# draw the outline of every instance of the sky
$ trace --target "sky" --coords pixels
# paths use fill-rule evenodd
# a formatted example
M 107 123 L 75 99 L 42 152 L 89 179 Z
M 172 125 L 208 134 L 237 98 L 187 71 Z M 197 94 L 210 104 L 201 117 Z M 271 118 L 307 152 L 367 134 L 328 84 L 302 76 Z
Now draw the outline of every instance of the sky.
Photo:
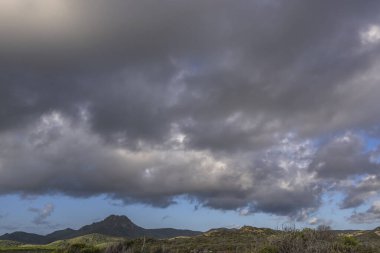
M 299 227 L 312 227 L 328 225 L 336 229 L 372 229 L 380 225 L 380 117 L 379 112 L 380 82 L 380 1 L 330 0 L 309 1 L 299 0 L 71 0 L 0 0 L 0 234 L 19 230 L 44 234 L 67 227 L 76 228 L 102 219 L 111 214 L 126 215 L 138 225 L 148 228 L 168 227 L 185 228 L 204 231 L 216 227 L 238 227 L 244 225 L 279 228 L 285 224 L 295 224 Z

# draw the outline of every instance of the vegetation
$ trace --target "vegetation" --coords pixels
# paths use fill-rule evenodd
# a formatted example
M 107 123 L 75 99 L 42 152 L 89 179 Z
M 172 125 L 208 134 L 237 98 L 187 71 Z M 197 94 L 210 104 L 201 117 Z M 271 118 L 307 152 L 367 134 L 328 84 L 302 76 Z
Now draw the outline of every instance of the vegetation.
M 136 240 L 131 240 L 108 247 L 104 253 L 207 253 L 299 253 L 380 253 L 380 237 L 376 238 L 369 243 L 361 241 L 359 239 L 348 234 L 341 234 L 329 230 L 323 227 L 317 230 L 307 229 L 300 230 L 292 229 L 288 229 L 285 231 L 277 231 L 248 227 L 244 227 L 239 230 L 232 230 L 222 229 L 210 231 L 200 236 L 185 238 L 175 238 L 168 240 L 144 240 L 140 239 Z
M 64 248 L 68 247 L 72 245 L 88 245 L 96 247 L 102 249 L 107 248 L 109 245 L 125 241 L 125 238 L 119 237 L 115 237 L 98 234 L 88 234 L 90 235 L 86 235 L 77 237 L 71 239 L 63 240 L 59 240 L 49 244 L 48 245 L 54 248 Z
M 69 245 L 65 248 L 61 249 L 61 248 L 54 251 L 54 253 L 101 253 L 102 251 L 101 249 L 91 245 L 81 244 L 74 243 L 76 244 Z
M 7 240 L 1 240 L 0 243 L 0 248 L 13 247 L 15 247 L 23 245 L 24 244 L 19 242 Z
M 192 237 L 177 237 L 169 239 L 158 239 L 142 238 L 125 240 L 124 238 L 112 237 L 96 234 L 78 237 L 73 239 L 57 241 L 47 245 L 37 246 L 22 244 L 16 242 L 4 241 L 0 241 L 0 252 L 20 252 L 79 253 L 326 253 L 380 253 L 380 234 L 376 231 L 349 231 L 340 233 L 324 227 L 317 229 L 308 229 L 298 230 L 293 228 L 280 231 L 245 226 L 240 229 L 214 229 L 200 235 Z

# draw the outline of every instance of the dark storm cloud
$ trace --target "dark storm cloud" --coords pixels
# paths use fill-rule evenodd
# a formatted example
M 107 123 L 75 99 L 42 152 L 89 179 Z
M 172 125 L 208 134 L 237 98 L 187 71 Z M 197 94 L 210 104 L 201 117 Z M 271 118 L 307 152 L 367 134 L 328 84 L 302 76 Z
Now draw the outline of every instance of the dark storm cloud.
M 338 130 L 342 127 L 356 127 L 357 121 L 361 124 L 374 120 L 370 111 L 365 115 L 358 113 L 364 106 L 371 111 L 371 100 L 357 105 L 355 94 L 358 86 L 352 83 L 357 74 L 367 70 L 377 57 L 377 45 L 365 49 L 361 42 L 360 32 L 370 24 L 378 22 L 374 14 L 378 4 L 371 2 L 364 4 L 343 1 L 310 3 L 299 1 L 282 2 L 243 1 L 239 2 L 221 1 L 216 4 L 211 1 L 166 1 L 158 3 L 154 1 L 114 1 L 95 1 L 90 4 L 86 1 L 54 1 L 45 8 L 41 2 L 30 1 L 37 14 L 30 14 L 32 30 L 26 34 L 23 21 L 16 20 L 17 14 L 5 16 L 11 29 L 3 28 L 1 37 L 11 43 L 1 43 L 1 49 L 8 54 L 11 60 L 19 58 L 21 62 L 13 63 L 5 58 L 2 65 L 8 66 L 3 76 L 1 94 L 4 94 L 2 118 L 11 118 L 3 123 L 10 126 L 23 120 L 33 119 L 37 115 L 52 109 L 72 111 L 72 106 L 84 103 L 89 104 L 94 128 L 108 135 L 126 135 L 126 139 L 155 139 L 168 134 L 171 124 L 176 123 L 188 136 L 189 145 L 199 148 L 222 149 L 232 150 L 272 144 L 278 141 L 271 136 L 273 132 L 283 133 L 292 130 L 305 134 Z M 375 97 L 379 91 L 367 88 L 368 94 L 357 95 Z M 38 17 L 38 11 L 44 10 L 53 12 L 46 17 Z M 66 64 L 73 67 L 72 71 L 65 72 Z M 358 106 L 354 115 L 348 109 Z M 38 61 L 47 61 L 41 68 Z M 14 1 L 19 5 L 23 6 L 22 1 Z M 74 59 L 70 62 L 63 55 Z M 364 88 L 371 84 L 364 83 Z M 57 38 L 56 33 L 63 35 Z
M 331 183 L 331 189 L 343 191 L 345 196 L 340 206 L 343 209 L 358 207 L 364 203 L 372 196 L 376 195 L 380 186 L 378 178 L 380 171 L 378 160 L 378 151 L 367 150 L 363 139 L 359 135 L 355 135 L 351 133 L 347 133 L 333 139 L 321 146 L 316 153 L 308 169 L 310 173 L 315 173 L 317 177 L 327 182 Z
M 251 1 L 194 1 L 48 0 L 5 0 L 0 3 L 0 66 L 0 193 L 41 194 L 61 193 L 77 197 L 104 194 L 127 203 L 140 202 L 161 206 L 173 204 L 175 196 L 185 196 L 211 208 L 224 209 L 238 209 L 292 216 L 301 219 L 321 206 L 321 195 L 332 186 L 348 194 L 342 207 L 353 207 L 365 202 L 372 193 L 360 184 L 344 185 L 345 181 L 357 177 L 376 176 L 379 169 L 361 136 L 367 133 L 377 137 L 375 129 L 380 122 L 377 110 L 380 91 L 378 74 L 380 46 L 380 3 L 375 1 Z
M 86 197 L 95 195 L 106 194 L 112 198 L 121 200 L 125 203 L 142 202 L 157 206 L 164 207 L 174 203 L 174 197 L 183 195 L 202 205 L 217 209 L 232 210 L 249 206 L 252 212 L 268 212 L 276 214 L 296 216 L 301 209 L 318 207 L 320 190 L 313 180 L 307 176 L 308 172 L 302 164 L 307 157 L 304 151 L 299 151 L 299 147 L 306 144 L 287 142 L 267 154 L 257 154 L 253 161 L 249 161 L 250 155 L 246 157 L 225 156 L 219 157 L 209 152 L 186 149 L 179 144 L 163 149 L 154 149 L 142 146 L 139 150 L 130 150 L 123 147 L 112 145 L 93 133 L 90 127 L 84 122 L 71 121 L 56 112 L 43 117 L 28 128 L 1 136 L 0 153 L 2 160 L 2 176 L 0 180 L 0 193 L 41 194 L 61 193 L 75 197 Z M 289 154 L 299 153 L 299 157 L 293 157 L 290 165 L 285 168 L 279 166 L 280 160 L 290 162 Z M 19 135 L 24 137 L 21 141 Z
M 371 161 L 371 152 L 364 152 L 365 148 L 365 145 L 360 137 L 351 134 L 347 134 L 333 140 L 320 148 L 317 153 L 312 163 L 309 168 L 310 172 L 316 172 L 319 177 L 323 178 L 344 179 L 350 176 L 379 173 L 380 169 L 379 164 Z

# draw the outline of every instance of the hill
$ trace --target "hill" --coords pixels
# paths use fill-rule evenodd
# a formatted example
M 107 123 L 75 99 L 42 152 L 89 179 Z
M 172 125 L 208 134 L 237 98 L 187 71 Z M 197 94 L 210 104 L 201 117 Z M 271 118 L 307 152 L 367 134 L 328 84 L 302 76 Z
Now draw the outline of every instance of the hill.
M 0 235 L 0 240 L 14 241 L 23 243 L 28 244 L 45 244 L 51 241 L 50 240 L 50 239 L 45 236 L 40 235 L 31 233 L 21 232 L 17 231 L 19 232 L 9 233 L 7 233 L 1 236 Z
M 71 238 L 76 231 L 77 230 L 75 230 L 68 228 L 67 229 L 61 230 L 56 231 L 45 236 L 48 238 L 53 241 L 66 239 Z
M 0 240 L 7 240 L 30 244 L 48 244 L 58 240 L 66 240 L 86 235 L 97 234 L 114 237 L 119 237 L 136 238 L 145 236 L 160 239 L 182 236 L 192 236 L 201 234 L 201 232 L 188 230 L 182 230 L 169 228 L 155 229 L 146 229 L 136 225 L 126 216 L 112 215 L 99 222 L 97 222 L 84 226 L 77 230 L 68 228 L 63 230 L 59 230 L 44 236 L 36 234 L 21 232 L 17 232 L 0 236 Z
M 47 245 L 49 246 L 57 248 L 64 248 L 70 245 L 77 244 L 82 244 L 99 247 L 100 248 L 104 248 L 111 244 L 125 241 L 125 238 L 121 237 L 115 237 L 98 234 L 88 234 L 90 235 L 81 236 L 70 239 L 64 240 L 60 240 L 53 242 Z
M 146 235 L 150 230 L 138 226 L 132 222 L 129 218 L 125 216 L 121 216 L 111 215 L 102 221 L 94 223 L 90 225 L 86 225 L 73 233 L 74 235 L 78 236 L 97 233 L 100 234 L 112 236 L 118 236 L 125 237 L 134 238 Z

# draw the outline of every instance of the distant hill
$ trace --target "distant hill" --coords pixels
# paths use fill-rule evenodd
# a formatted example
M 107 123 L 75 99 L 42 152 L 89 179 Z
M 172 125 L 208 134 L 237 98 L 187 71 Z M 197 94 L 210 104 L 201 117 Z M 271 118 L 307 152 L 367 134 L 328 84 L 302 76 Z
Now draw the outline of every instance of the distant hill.
M 11 241 L 19 242 L 27 244 L 44 244 L 49 243 L 49 239 L 45 236 L 40 235 L 31 233 L 21 232 L 18 231 L 18 232 L 11 233 L 7 233 L 1 236 L 0 235 L 0 240 L 4 240 Z
M 231 229 L 226 228 L 222 228 L 212 229 L 202 234 L 205 236 L 210 237 L 220 237 L 234 235 L 250 235 L 261 236 L 272 235 L 278 232 L 278 231 L 267 228 L 260 228 L 249 226 L 244 226 L 238 229 L 236 228 L 229 228 Z
M 53 241 L 65 239 L 72 238 L 73 234 L 76 233 L 76 230 L 75 230 L 69 228 L 62 230 L 60 230 L 56 231 L 45 236 L 48 238 Z
M 0 236 L 0 240 L 14 241 L 29 244 L 47 244 L 59 240 L 65 240 L 85 235 L 96 234 L 117 237 L 121 237 L 136 238 L 145 236 L 160 239 L 182 236 L 193 236 L 201 234 L 201 232 L 188 230 L 182 230 L 169 228 L 155 229 L 146 229 L 138 226 L 131 221 L 128 217 L 124 216 L 111 215 L 102 221 L 93 223 L 91 225 L 87 225 L 77 230 L 68 228 L 63 230 L 59 230 L 44 236 L 30 233 L 18 232 L 7 234 Z

